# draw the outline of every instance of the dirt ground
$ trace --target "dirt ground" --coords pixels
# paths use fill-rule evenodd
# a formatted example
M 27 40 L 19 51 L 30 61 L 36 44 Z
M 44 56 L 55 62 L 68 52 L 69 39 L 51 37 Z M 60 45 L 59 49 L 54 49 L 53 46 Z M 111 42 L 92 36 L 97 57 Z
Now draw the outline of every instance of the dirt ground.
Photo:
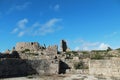
M 22 77 L 10 78 L 0 79 L 1 80 L 120 80 L 120 78 L 118 79 L 108 78 L 110 77 L 104 78 L 97 78 L 91 75 L 87 75 L 77 74 L 66 74 L 64 75 L 62 74 L 60 75 L 46 76 L 32 76 Z

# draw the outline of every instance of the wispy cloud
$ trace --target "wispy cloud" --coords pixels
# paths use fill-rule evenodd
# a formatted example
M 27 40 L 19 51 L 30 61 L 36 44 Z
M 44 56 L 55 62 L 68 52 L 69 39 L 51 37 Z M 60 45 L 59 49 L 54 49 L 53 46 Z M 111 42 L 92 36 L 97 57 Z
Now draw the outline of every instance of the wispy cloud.
M 102 50 L 106 49 L 111 46 L 109 45 L 104 43 L 100 43 L 102 44 L 99 44 L 99 49 Z
M 104 36 L 106 38 L 110 38 L 114 37 L 119 33 L 115 31 L 116 32 L 113 32 L 109 34 Z
M 60 9 L 60 5 L 59 4 L 55 4 L 57 5 L 53 5 L 49 7 L 55 11 L 58 11 Z
M 26 26 L 29 22 L 28 23 L 28 19 L 23 19 L 17 22 L 17 27 L 13 29 L 12 33 L 14 34 L 18 34 L 18 37 L 22 37 L 24 35 L 39 36 L 43 36 L 47 34 L 52 33 L 59 30 L 61 28 L 59 24 L 57 24 L 63 20 L 61 19 L 60 19 L 55 18 L 51 19 L 45 23 L 43 24 L 38 23 L 40 22 L 35 22 L 35 23 L 31 25 L 33 26 Z
M 60 28 L 58 27 L 60 26 L 56 25 L 58 21 L 59 22 L 63 19 L 52 18 L 54 19 L 52 19 L 48 21 L 44 24 L 40 25 L 41 24 L 37 24 L 36 28 L 37 26 L 38 28 L 39 29 L 34 32 L 33 30 L 34 34 L 35 35 L 45 35 L 49 33 L 52 33 L 58 30 Z M 34 26 L 36 24 L 35 22 Z
M 9 14 L 13 12 L 14 11 L 18 11 L 26 9 L 31 3 L 30 2 L 26 2 L 20 5 L 14 5 L 8 9 L 7 14 Z
M 20 29 L 16 28 L 14 29 L 13 30 L 11 33 L 15 33 Z
M 77 46 L 76 45 L 75 50 L 106 50 L 109 46 L 110 48 L 110 45 L 102 42 L 103 43 L 99 42 L 89 42 L 82 39 L 77 39 L 79 40 L 75 40 L 74 43 L 77 44 L 81 44 Z
M 26 24 L 28 23 L 28 19 L 25 18 L 17 22 L 17 26 L 16 24 L 17 27 L 13 29 L 12 33 L 16 33 L 21 30 L 26 28 Z M 21 34 L 21 33 L 20 32 L 20 34 Z
M 25 33 L 22 31 L 18 33 L 18 37 L 22 37 Z
M 18 24 L 17 24 L 20 29 L 24 29 L 26 24 L 27 22 L 28 24 L 28 20 L 26 18 L 24 19 L 19 21 Z

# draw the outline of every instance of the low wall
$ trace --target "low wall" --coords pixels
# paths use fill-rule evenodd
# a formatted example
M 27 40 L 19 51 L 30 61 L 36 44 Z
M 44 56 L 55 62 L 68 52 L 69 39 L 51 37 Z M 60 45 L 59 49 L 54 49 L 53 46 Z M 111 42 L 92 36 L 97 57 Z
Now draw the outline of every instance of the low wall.
M 89 67 L 89 74 L 94 75 L 106 76 L 107 78 L 107 76 L 110 77 L 120 77 L 120 59 L 118 58 L 113 58 L 115 59 L 105 60 L 90 60 Z

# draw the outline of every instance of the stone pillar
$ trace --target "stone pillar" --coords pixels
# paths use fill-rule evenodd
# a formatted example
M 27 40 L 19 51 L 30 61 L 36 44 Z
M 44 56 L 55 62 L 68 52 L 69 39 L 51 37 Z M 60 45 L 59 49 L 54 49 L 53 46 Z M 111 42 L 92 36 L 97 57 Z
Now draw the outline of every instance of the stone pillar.
M 65 40 L 61 40 L 61 48 L 62 52 L 66 52 L 67 48 L 67 42 Z

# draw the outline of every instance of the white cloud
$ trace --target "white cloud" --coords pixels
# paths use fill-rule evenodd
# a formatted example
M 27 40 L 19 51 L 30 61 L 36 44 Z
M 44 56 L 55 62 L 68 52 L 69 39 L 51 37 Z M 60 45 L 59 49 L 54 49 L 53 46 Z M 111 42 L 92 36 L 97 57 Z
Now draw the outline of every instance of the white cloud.
M 82 39 L 77 39 L 79 40 L 75 40 L 74 43 L 75 44 L 78 46 L 80 47 L 75 47 L 75 50 L 81 50 L 79 49 L 84 50 L 105 50 L 109 47 L 111 46 L 105 43 L 97 42 L 89 42 Z M 78 44 L 79 44 L 80 45 L 78 45 Z
M 22 30 L 23 28 L 25 31 L 26 25 L 28 22 L 29 21 L 25 18 L 26 19 L 23 19 L 17 22 L 17 27 L 13 29 L 14 30 L 10 33 L 16 33 Z M 23 34 L 24 33 L 19 33 L 18 37 L 19 36 L 22 36 Z
M 106 50 L 109 46 L 110 48 L 110 45 L 103 43 L 100 44 L 98 49 L 102 50 Z
M 14 5 L 8 9 L 7 14 L 9 14 L 14 11 L 18 11 L 26 9 L 31 3 L 30 2 L 26 2 L 26 3 L 19 5 Z
M 22 19 L 24 20 L 20 20 L 17 25 L 19 25 L 17 26 L 21 29 L 24 29 L 26 24 L 27 22 L 28 24 L 28 20 L 26 19 Z
M 85 46 L 87 47 L 83 47 L 83 50 L 90 50 L 89 47 Z
M 13 29 L 12 33 L 15 33 L 20 29 L 16 28 L 14 29 Z
M 74 50 L 76 51 L 80 50 L 80 47 L 77 46 L 77 48 L 76 46 Z
M 19 32 L 18 37 L 22 37 L 25 33 L 23 32 Z
M 54 18 L 50 20 L 49 21 L 42 25 L 39 24 L 39 25 L 40 25 L 38 30 L 35 31 L 35 35 L 45 35 L 49 33 L 55 32 L 59 27 L 55 27 L 56 23 L 61 21 L 61 19 Z M 38 24 L 37 24 L 37 25 L 38 25 Z
M 60 5 L 58 4 L 50 6 L 50 10 L 51 9 L 55 11 L 58 11 L 60 9 Z
M 100 43 L 98 42 L 85 42 L 84 41 L 83 46 L 96 46 Z
M 44 25 L 47 27 L 51 27 L 52 26 L 57 22 L 61 21 L 61 19 L 54 18 L 50 20 Z
M 54 19 L 51 19 L 45 23 L 43 24 L 38 23 L 40 22 L 35 22 L 33 25 L 28 27 L 29 26 L 26 26 L 28 22 L 28 19 L 23 19 L 19 21 L 18 20 L 17 27 L 14 29 L 13 29 L 12 33 L 17 33 L 18 31 L 18 36 L 20 37 L 24 35 L 40 36 L 42 36 L 50 33 L 52 33 L 59 30 L 60 28 L 59 24 L 56 23 L 61 22 L 62 19 L 52 18 Z

